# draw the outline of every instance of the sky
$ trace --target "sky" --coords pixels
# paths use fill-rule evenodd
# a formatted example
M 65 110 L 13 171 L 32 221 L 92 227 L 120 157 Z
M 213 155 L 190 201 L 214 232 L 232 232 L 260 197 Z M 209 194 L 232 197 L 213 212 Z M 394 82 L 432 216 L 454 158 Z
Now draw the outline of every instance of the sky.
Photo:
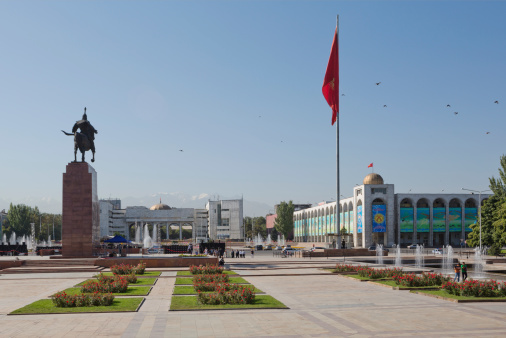
M 340 180 L 342 197 L 350 197 L 354 188 L 370 171 L 369 165 L 400 193 L 460 193 L 462 187 L 477 190 L 487 190 L 490 176 L 498 176 L 499 158 L 505 153 L 506 91 L 506 32 L 506 1 L 59 1 L 0 1 L 0 154 L 0 210 L 19 203 L 37 206 L 44 212 L 61 212 L 62 175 L 73 158 L 73 140 L 60 131 L 70 131 L 87 106 L 87 118 L 98 131 L 95 140 L 99 198 L 122 198 L 123 206 L 156 204 L 160 199 L 173 207 L 203 207 L 208 198 L 244 198 L 244 216 L 263 216 L 281 201 L 315 203 L 336 198 L 336 128 L 331 126 L 331 111 L 320 91 L 339 14 L 340 96 Z

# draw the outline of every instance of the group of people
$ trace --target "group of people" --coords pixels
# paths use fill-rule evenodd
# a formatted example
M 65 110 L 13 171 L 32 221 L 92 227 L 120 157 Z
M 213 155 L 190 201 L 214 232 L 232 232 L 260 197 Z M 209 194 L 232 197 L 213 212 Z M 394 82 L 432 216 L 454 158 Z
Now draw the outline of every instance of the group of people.
M 246 252 L 243 250 L 236 250 L 235 253 L 233 249 L 231 252 L 231 258 L 245 258 Z
M 464 282 L 467 278 L 467 266 L 464 261 L 463 263 L 458 263 L 454 266 L 455 276 L 453 281 L 456 282 L 454 281 L 460 282 L 460 276 L 462 273 L 462 282 Z

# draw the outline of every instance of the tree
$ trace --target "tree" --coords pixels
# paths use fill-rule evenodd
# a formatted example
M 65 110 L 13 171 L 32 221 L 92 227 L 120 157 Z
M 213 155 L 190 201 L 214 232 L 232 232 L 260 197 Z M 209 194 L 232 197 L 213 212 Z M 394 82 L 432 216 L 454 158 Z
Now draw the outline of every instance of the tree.
M 245 238 L 249 238 L 252 239 L 254 235 L 253 234 L 253 220 L 252 218 L 247 216 L 248 217 L 244 217 L 244 220 L 243 220 L 245 228 Z
M 276 241 L 277 241 L 277 238 L 279 234 L 275 227 L 273 227 L 270 232 L 271 240 Z
M 275 221 L 274 225 L 277 231 L 285 236 L 286 239 L 291 239 L 293 232 L 293 218 L 294 206 L 291 200 L 287 203 L 283 200 L 278 206 L 276 212 L 277 215 Z
M 15 205 L 14 206 L 11 202 L 7 216 L 9 220 L 10 228 L 10 232 L 14 231 L 17 236 L 21 236 L 25 235 L 27 236 L 31 234 L 31 228 L 30 223 L 39 223 L 39 219 L 40 215 L 39 211 L 37 207 L 33 208 L 23 204 Z
M 259 234 L 265 239 L 267 235 L 266 222 L 266 221 L 265 217 L 259 216 L 261 217 L 257 217 L 253 218 L 253 228 L 252 232 L 253 234 L 252 238 L 256 237 Z

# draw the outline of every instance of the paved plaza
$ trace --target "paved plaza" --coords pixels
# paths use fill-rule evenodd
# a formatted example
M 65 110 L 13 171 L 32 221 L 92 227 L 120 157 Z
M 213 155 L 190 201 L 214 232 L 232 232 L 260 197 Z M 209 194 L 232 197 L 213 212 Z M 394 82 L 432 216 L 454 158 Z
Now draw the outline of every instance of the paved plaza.
M 257 287 L 287 305 L 291 309 L 279 310 L 233 310 L 168 312 L 176 273 L 176 269 L 165 269 L 138 312 L 131 313 L 33 315 L 8 316 L 9 312 L 76 284 L 92 276 L 92 273 L 52 273 L 4 274 L 0 276 L 0 337 L 374 337 L 403 337 L 408 336 L 437 337 L 506 337 L 506 303 L 455 303 L 400 291 L 327 273 L 320 268 L 331 267 L 342 260 L 337 258 L 304 260 L 294 258 L 288 259 L 276 258 L 266 253 L 253 258 L 227 259 L 232 268 Z

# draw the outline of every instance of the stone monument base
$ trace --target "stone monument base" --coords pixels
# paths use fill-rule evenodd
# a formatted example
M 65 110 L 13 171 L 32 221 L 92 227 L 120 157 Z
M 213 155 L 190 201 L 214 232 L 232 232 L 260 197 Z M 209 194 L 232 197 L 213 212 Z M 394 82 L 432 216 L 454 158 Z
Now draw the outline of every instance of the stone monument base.
M 63 175 L 62 224 L 62 256 L 67 258 L 76 257 L 94 257 L 94 248 L 98 247 L 100 233 L 99 206 L 97 190 L 97 174 L 93 167 L 85 162 L 71 162 L 66 167 L 66 171 Z

